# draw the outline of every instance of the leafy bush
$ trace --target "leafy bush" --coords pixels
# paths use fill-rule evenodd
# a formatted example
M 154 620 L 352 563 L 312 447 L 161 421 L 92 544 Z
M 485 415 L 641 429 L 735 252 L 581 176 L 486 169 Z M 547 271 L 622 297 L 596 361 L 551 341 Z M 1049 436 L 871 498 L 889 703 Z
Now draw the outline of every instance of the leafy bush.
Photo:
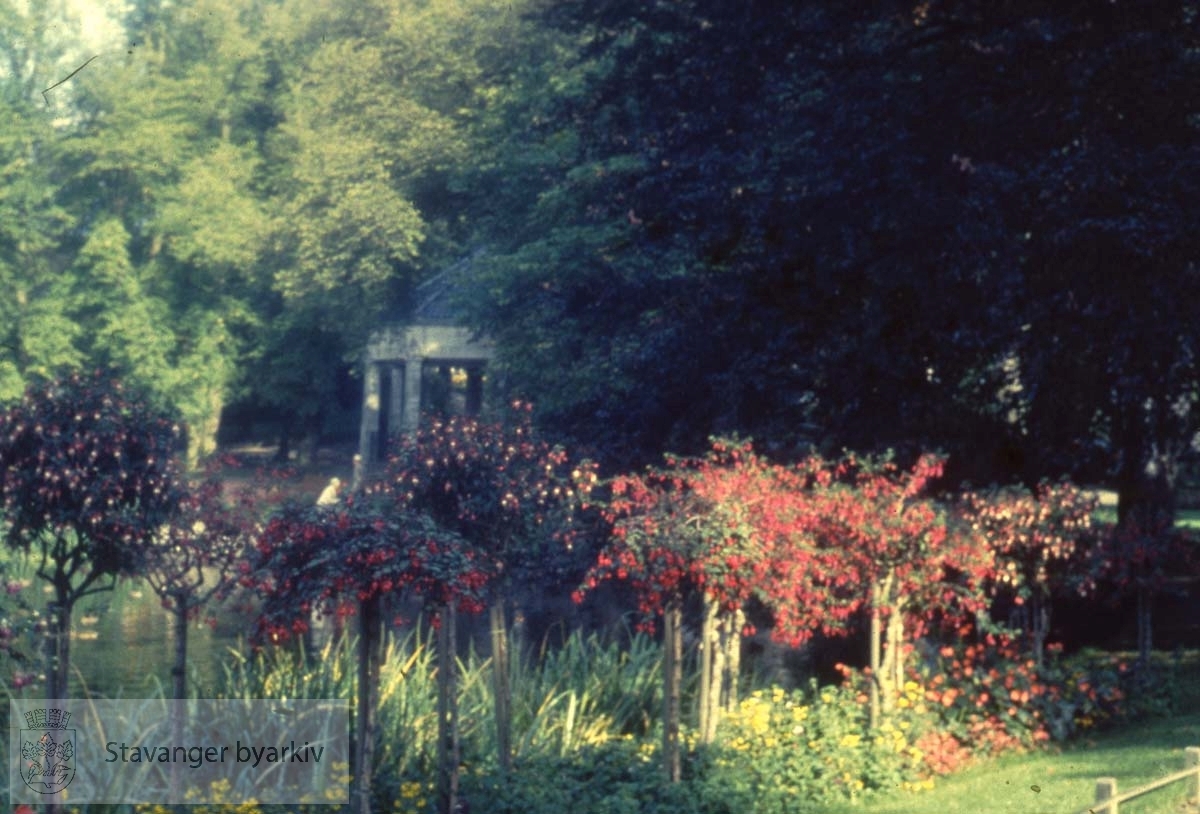
M 523 763 L 518 771 L 506 777 L 498 773 L 477 772 L 464 774 L 462 788 L 464 799 L 486 803 L 488 814 L 560 814 L 565 811 L 587 814 L 728 814 L 752 809 L 729 807 L 719 789 L 717 794 L 696 775 L 704 766 L 694 751 L 685 768 L 683 783 L 669 784 L 664 783 L 657 741 L 624 737 L 601 744 L 581 748 L 564 757 L 540 757 Z
M 922 666 L 915 670 L 912 677 L 924 687 L 924 701 L 937 713 L 931 727 L 951 734 L 980 753 L 991 754 L 1015 748 L 1027 748 L 1050 740 L 1061 741 L 1093 728 L 1167 710 L 1170 706 L 1170 682 L 1155 681 L 1154 686 L 1119 657 L 1084 654 L 1065 659 L 1060 646 L 1047 646 L 1048 656 L 1041 669 L 1021 654 L 1011 637 L 989 634 L 976 642 L 943 646 L 929 653 Z
M 873 732 L 868 731 L 868 709 L 862 694 L 851 685 L 817 687 L 814 681 L 807 693 L 777 689 L 753 692 L 722 724 L 718 744 L 712 749 L 708 769 L 701 781 L 711 796 L 724 798 L 734 810 L 765 812 L 793 810 L 798 800 L 827 802 L 853 800 L 874 791 L 899 788 L 914 789 L 929 785 L 922 778 L 921 752 L 912 741 L 911 723 L 886 721 Z

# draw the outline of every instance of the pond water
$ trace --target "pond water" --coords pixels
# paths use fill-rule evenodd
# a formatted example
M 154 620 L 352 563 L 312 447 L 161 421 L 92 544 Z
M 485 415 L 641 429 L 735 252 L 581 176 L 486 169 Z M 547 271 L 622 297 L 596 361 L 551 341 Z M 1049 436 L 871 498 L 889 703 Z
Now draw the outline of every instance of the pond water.
M 173 617 L 164 610 L 160 600 L 149 587 L 137 582 L 125 581 L 113 591 L 86 597 L 77 605 L 73 615 L 71 653 L 72 670 L 71 691 L 107 697 L 141 698 L 170 694 L 170 671 L 174 648 Z M 242 650 L 252 630 L 253 617 L 218 606 L 214 626 L 204 619 L 190 623 L 188 640 L 190 693 L 195 697 L 213 697 L 231 649 Z

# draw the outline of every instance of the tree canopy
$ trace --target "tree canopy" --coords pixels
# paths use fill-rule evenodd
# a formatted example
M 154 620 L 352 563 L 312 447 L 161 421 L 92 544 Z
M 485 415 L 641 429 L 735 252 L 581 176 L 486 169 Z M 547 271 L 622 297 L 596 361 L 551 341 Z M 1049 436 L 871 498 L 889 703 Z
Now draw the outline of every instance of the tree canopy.
M 515 158 L 503 171 L 532 187 L 515 229 L 507 218 L 498 251 L 473 292 L 477 318 L 499 336 L 503 356 L 555 424 L 623 460 L 646 457 L 658 448 L 693 449 L 712 431 L 736 429 L 781 445 L 814 440 L 863 448 L 930 443 L 975 457 L 968 473 L 1026 477 L 1074 469 L 1105 478 L 1126 461 L 1135 473 L 1171 438 L 1174 451 L 1191 440 L 1194 338 L 1181 311 L 1194 284 L 1195 234 L 1180 217 L 1196 176 L 1194 87 L 1195 10 L 1186 3 L 1162 2 L 1137 10 L 1088 4 L 881 3 L 850 8 L 833 4 L 612 4 L 553 4 L 541 19 L 576 46 L 558 55 L 560 83 L 530 85 L 524 129 L 506 130 Z
M 1197 11 L 1189 0 L 1152 0 L 1148 4 L 931 2 L 862 4 L 755 2 L 426 2 L 375 0 L 354 6 L 304 0 L 206 0 L 184 5 L 138 0 L 125 17 L 127 40 L 42 98 L 75 44 L 51 41 L 40 11 L 5 2 L 2 19 L 14 35 L 0 80 L 8 116 L 0 130 L 0 276 L 15 294 L 3 308 L 0 396 L 16 397 L 29 378 L 97 363 L 117 365 L 186 417 L 194 458 L 209 449 L 221 408 L 233 400 L 267 406 L 295 431 L 315 432 L 371 328 L 409 303 L 415 285 L 457 257 L 471 256 L 460 298 L 471 326 L 496 338 L 501 358 L 492 382 L 536 405 L 543 429 L 615 470 L 654 462 L 664 450 L 699 455 L 711 434 L 755 435 L 764 454 L 799 458 L 809 447 L 948 451 L 950 472 L 986 481 L 1070 474 L 1118 484 L 1126 513 L 1169 511 L 1174 471 L 1197 431 L 1196 337 L 1188 306 L 1196 291 L 1196 234 L 1184 213 L 1197 194 Z

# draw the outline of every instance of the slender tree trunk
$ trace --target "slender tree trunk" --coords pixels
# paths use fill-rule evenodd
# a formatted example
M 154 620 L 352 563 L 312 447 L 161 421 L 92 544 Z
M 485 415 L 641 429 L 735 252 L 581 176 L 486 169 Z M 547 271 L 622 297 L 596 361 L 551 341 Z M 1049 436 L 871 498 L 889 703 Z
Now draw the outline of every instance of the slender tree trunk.
M 1040 591 L 1035 591 L 1031 599 L 1030 618 L 1031 645 L 1033 658 L 1037 668 L 1041 670 L 1044 665 L 1045 646 L 1049 631 L 1051 613 L 1050 606 L 1050 599 Z
M 499 765 L 502 773 L 508 773 L 512 767 L 512 740 L 510 662 L 506 605 L 506 599 L 500 598 L 489 608 L 489 623 L 492 651 L 493 685 L 495 707 L 494 712 L 497 740 Z
M 1122 469 L 1118 482 L 1118 523 L 1136 522 L 1140 528 L 1147 530 L 1162 527 L 1170 528 L 1174 521 L 1176 506 L 1177 457 L 1168 453 L 1139 454 L 1140 450 L 1131 450 L 1127 452 L 1128 463 Z
M 173 742 L 179 744 L 186 743 L 185 701 L 187 694 L 186 681 L 187 665 L 188 625 L 186 605 L 182 597 L 176 595 L 173 599 L 172 614 L 172 624 L 174 637 L 173 662 L 171 670 L 172 682 L 171 727 Z M 172 762 L 169 781 L 172 800 L 182 799 L 183 775 L 183 764 Z
M 210 385 L 207 401 L 207 408 L 188 428 L 186 461 L 189 471 L 195 471 L 202 460 L 215 452 L 217 445 L 217 436 L 220 426 L 221 411 L 224 405 L 224 387 L 220 385 Z
M 284 415 L 280 419 L 279 439 L 275 459 L 277 462 L 285 464 L 291 458 L 292 442 L 292 438 L 295 420 L 291 415 Z
M 1152 614 L 1153 596 L 1149 587 L 1143 584 L 1139 584 L 1137 590 L 1137 633 L 1138 663 L 1143 669 L 1149 667 L 1152 648 Z
M 904 655 L 904 621 L 903 617 L 905 601 L 902 596 L 889 597 L 890 607 L 886 630 L 886 648 L 883 659 L 883 685 L 882 712 L 887 715 L 893 711 L 895 703 L 903 688 L 905 664 Z
M 72 606 L 69 590 L 69 584 L 64 581 L 55 581 L 55 599 L 48 607 L 49 640 L 47 644 L 49 651 L 49 665 L 47 671 L 47 700 L 51 706 L 58 707 L 60 702 L 68 697 L 68 688 L 70 657 L 70 634 Z M 61 801 L 62 790 L 49 798 L 45 808 L 46 814 L 59 814 L 65 810 Z
M 678 783 L 681 779 L 680 731 L 682 670 L 682 600 L 676 596 L 668 601 L 664 612 L 663 669 L 664 690 L 663 735 L 663 766 L 665 778 L 668 783 Z
M 459 763 L 459 734 L 457 696 L 456 612 L 452 606 L 444 605 L 439 612 L 440 623 L 437 631 L 438 695 L 437 802 L 439 814 L 458 814 Z
M 180 600 L 183 598 L 176 596 L 172 609 L 172 622 L 174 637 L 173 665 L 171 670 L 172 682 L 172 699 L 183 699 L 187 697 L 186 679 L 187 675 L 188 643 L 188 622 L 186 605 Z
M 382 630 L 381 597 L 375 596 L 359 604 L 359 633 L 357 667 L 357 686 L 355 748 L 356 808 L 359 814 L 371 814 L 371 797 L 375 739 L 375 715 L 381 656 Z
M 69 596 L 61 591 L 56 591 L 56 599 L 48 605 L 47 612 L 48 631 L 47 652 L 49 662 L 47 672 L 47 701 L 59 701 L 68 697 L 70 658 L 70 634 L 72 610 Z
M 706 595 L 703 600 L 703 616 L 699 646 L 699 672 L 698 725 L 701 742 L 710 744 L 715 736 L 717 710 L 720 700 L 721 673 L 718 663 L 718 655 L 721 650 L 718 629 L 719 608 L 716 602 Z
M 872 730 L 878 725 L 881 715 L 882 648 L 883 627 L 882 618 L 883 586 L 877 582 L 871 586 L 871 599 L 869 641 L 869 665 L 871 672 L 869 695 L 869 726 Z
M 735 710 L 739 701 L 739 690 L 742 636 L 742 632 L 745 627 L 745 612 L 740 608 L 727 618 L 727 626 L 723 632 L 724 640 L 723 644 L 726 654 L 725 662 L 728 680 L 722 701 L 723 710 L 728 713 Z
M 712 685 L 708 703 L 707 730 L 704 743 L 710 743 L 716 738 L 716 731 L 721 719 L 721 715 L 729 681 L 725 635 L 730 614 L 726 612 L 720 612 L 715 617 L 710 641 Z

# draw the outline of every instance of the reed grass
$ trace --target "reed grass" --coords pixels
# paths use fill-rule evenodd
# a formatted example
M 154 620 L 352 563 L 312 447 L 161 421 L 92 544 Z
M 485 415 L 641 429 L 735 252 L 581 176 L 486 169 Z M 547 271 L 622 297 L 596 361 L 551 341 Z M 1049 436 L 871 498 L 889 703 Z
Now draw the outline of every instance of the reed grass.
M 512 693 L 514 759 L 518 762 L 548 757 L 565 757 L 578 749 L 626 736 L 643 736 L 652 728 L 661 702 L 660 647 L 648 637 L 636 635 L 626 641 L 576 632 L 560 646 L 532 651 L 519 640 L 511 651 L 510 670 Z M 433 767 L 436 738 L 436 657 L 431 636 L 418 627 L 386 638 L 379 687 L 375 776 L 384 789 L 408 779 L 427 776 Z M 329 642 L 313 654 L 298 648 L 270 648 L 249 654 L 232 648 L 221 679 L 219 698 L 264 698 L 353 699 L 355 691 L 356 638 L 348 636 Z M 489 770 L 497 763 L 497 739 L 493 717 L 494 701 L 491 658 L 472 649 L 459 659 L 459 715 L 463 764 Z

